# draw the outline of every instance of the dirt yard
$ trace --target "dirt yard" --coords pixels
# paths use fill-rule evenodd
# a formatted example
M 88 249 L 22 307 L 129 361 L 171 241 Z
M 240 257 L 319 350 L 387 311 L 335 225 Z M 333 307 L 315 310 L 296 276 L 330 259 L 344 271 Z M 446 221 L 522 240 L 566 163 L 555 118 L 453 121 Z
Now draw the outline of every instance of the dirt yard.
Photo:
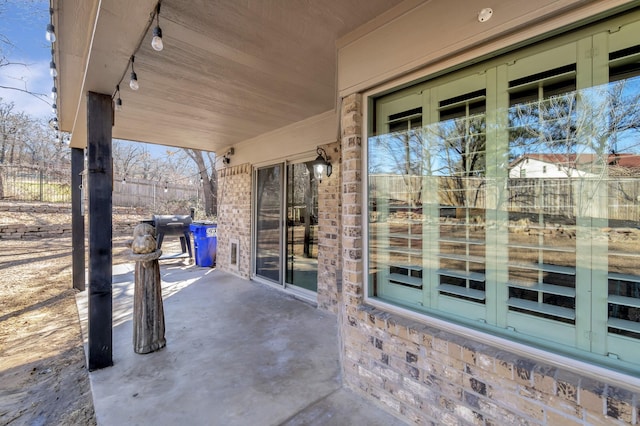
M 75 299 L 75 292 L 72 288 L 71 241 L 70 237 L 30 240 L 0 240 L 0 425 L 92 425 L 96 424 Z M 31 224 L 70 223 L 70 215 L 62 214 L 15 214 L 0 211 L 0 225 L 17 220 Z M 129 237 L 114 238 L 114 263 L 125 262 L 125 242 Z

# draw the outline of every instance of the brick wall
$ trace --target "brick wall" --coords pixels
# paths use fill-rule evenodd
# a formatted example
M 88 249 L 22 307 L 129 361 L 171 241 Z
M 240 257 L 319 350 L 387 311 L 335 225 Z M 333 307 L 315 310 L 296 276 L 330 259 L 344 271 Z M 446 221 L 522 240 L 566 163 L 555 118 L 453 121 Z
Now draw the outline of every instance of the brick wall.
M 250 275 L 251 225 L 252 176 L 250 163 L 222 169 L 218 171 L 218 212 L 217 243 L 216 266 L 222 270 L 236 274 L 248 279 Z M 238 240 L 238 265 L 237 269 L 229 265 L 231 240 Z
M 496 348 L 365 304 L 362 256 L 362 211 L 364 206 L 361 194 L 361 96 L 352 95 L 343 99 L 342 116 L 342 188 L 343 302 L 340 313 L 341 357 L 345 384 L 373 400 L 390 412 L 408 422 L 417 424 L 528 425 L 599 425 L 638 424 L 640 412 L 639 394 L 612 384 L 603 379 L 596 379 Z
M 341 241 L 340 237 L 341 223 L 341 159 L 340 144 L 338 142 L 321 146 L 326 152 L 333 167 L 332 176 L 324 177 L 318 188 L 318 283 L 317 294 L 318 308 L 338 314 L 341 292 Z

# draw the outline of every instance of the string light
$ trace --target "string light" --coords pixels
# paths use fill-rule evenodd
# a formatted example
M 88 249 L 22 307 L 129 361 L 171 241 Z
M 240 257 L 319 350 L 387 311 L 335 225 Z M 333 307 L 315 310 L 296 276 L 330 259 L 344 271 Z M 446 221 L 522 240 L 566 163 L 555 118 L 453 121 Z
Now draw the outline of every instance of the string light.
M 165 182 L 164 191 L 165 193 L 168 192 L 168 182 Z
M 156 12 L 156 25 L 153 30 L 153 35 L 151 43 L 152 48 L 157 51 L 162 51 L 163 49 L 162 31 L 159 25 L 160 3 L 158 1 Z
M 152 31 L 153 36 L 152 39 L 151 44 L 154 50 L 159 51 L 163 50 L 162 30 L 159 25 L 159 18 L 161 2 L 160 1 L 156 4 L 155 13 L 151 13 L 144 32 L 132 54 L 126 68 L 125 68 L 112 97 L 115 104 L 115 111 L 121 111 L 122 107 L 122 102 L 120 95 L 119 84 L 123 83 L 127 73 L 130 63 L 131 67 L 131 71 L 129 75 L 129 87 L 134 91 L 139 90 L 139 82 L 134 67 L 135 59 L 135 55 L 139 50 L 155 18 L 156 24 Z
M 122 101 L 120 97 L 120 92 L 119 85 L 116 86 L 116 91 L 117 97 L 115 101 L 115 110 L 117 111 L 121 111 L 122 109 Z
M 129 85 L 132 90 L 137 91 L 139 88 L 139 84 L 137 79 L 137 75 L 134 70 L 134 66 L 135 56 L 131 55 L 131 68 L 130 81 Z
M 50 73 L 51 77 L 55 78 L 58 75 L 55 62 L 52 60 L 50 63 Z
M 50 75 L 53 79 L 53 85 L 50 96 L 53 101 L 51 107 L 52 113 L 54 114 L 54 118 L 49 123 L 56 133 L 55 138 L 55 143 L 65 143 L 66 141 L 61 139 L 61 135 L 59 128 L 57 114 L 57 94 L 56 80 L 58 73 L 55 61 L 55 51 L 52 45 L 51 47 L 51 59 L 49 69 Z M 54 8 L 50 8 L 50 21 L 46 28 L 46 39 L 48 42 L 53 44 L 56 40 L 55 29 L 53 23 Z
M 50 22 L 51 23 L 47 24 L 46 31 L 46 40 L 51 43 L 54 43 L 56 40 L 55 29 L 54 25 Z M 54 10 L 51 7 L 50 10 L 51 21 L 52 21 L 53 20 L 53 16 Z

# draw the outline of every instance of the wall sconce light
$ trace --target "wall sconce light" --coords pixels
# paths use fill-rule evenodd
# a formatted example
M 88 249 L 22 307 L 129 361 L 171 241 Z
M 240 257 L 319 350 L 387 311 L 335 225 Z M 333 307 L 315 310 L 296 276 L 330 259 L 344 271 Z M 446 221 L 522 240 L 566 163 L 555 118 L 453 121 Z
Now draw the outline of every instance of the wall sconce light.
M 314 176 L 321 184 L 323 174 L 326 172 L 327 177 L 330 177 L 332 173 L 332 166 L 327 155 L 325 150 L 323 148 L 317 147 L 317 151 L 318 157 L 312 162 L 314 172 Z
M 224 155 L 222 159 L 222 161 L 225 166 L 230 164 L 230 156 L 234 155 L 235 151 L 235 150 L 232 146 Z

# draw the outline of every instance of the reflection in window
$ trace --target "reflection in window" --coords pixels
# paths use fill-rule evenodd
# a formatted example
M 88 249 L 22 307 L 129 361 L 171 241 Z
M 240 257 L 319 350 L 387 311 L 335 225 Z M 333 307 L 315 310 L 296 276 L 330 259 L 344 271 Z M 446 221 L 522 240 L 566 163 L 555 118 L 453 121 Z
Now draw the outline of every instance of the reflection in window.
M 422 190 L 423 153 L 422 108 L 416 108 L 389 115 L 385 123 L 390 132 L 371 140 L 369 154 L 369 169 L 371 176 L 369 180 L 370 203 L 369 216 L 371 225 L 369 229 L 373 260 L 371 269 L 376 291 L 383 292 L 418 303 L 421 298 L 419 291 L 422 287 Z M 383 278 L 378 288 L 378 277 Z
M 571 323 L 575 321 L 576 229 L 574 184 L 571 179 L 583 175 L 578 168 L 577 130 L 575 65 L 570 65 L 510 82 L 509 132 L 510 178 L 507 185 L 508 197 L 508 303 L 510 311 Z M 549 165 L 555 165 L 556 174 L 547 173 Z
M 440 216 L 437 233 L 439 237 L 438 255 L 439 259 L 439 290 L 441 294 L 478 303 L 485 303 L 485 260 L 484 255 L 485 223 L 486 126 L 485 103 L 486 94 L 484 89 L 439 102 L 439 122 L 435 126 L 434 146 L 437 153 L 436 167 L 438 199 Z
M 435 79 L 376 100 L 376 135 L 368 139 L 368 296 L 506 336 L 525 340 L 544 347 L 601 355 L 607 364 L 614 358 L 639 366 L 637 357 L 640 334 L 640 206 L 640 45 L 594 57 L 578 51 L 576 63 L 566 65 L 566 56 L 538 51 L 529 60 L 556 62 L 543 72 L 526 75 L 530 61 L 496 62 L 491 75 L 518 76 L 485 89 L 473 91 L 487 82 L 474 69 Z M 563 52 L 584 48 L 582 43 L 560 45 Z M 468 91 L 452 97 L 442 95 L 463 88 Z M 601 49 L 609 45 L 588 36 L 590 46 L 599 41 Z M 608 65 L 609 81 L 603 73 L 592 73 Z
M 640 338 L 640 276 L 638 269 L 640 238 L 640 230 L 638 226 L 640 218 L 640 46 L 611 53 L 609 57 L 610 67 L 610 84 L 600 90 L 604 100 L 603 109 L 606 113 L 607 120 L 597 128 L 606 137 L 608 150 L 607 163 L 608 226 L 605 230 L 608 241 L 608 322 L 609 332 L 617 335 Z

